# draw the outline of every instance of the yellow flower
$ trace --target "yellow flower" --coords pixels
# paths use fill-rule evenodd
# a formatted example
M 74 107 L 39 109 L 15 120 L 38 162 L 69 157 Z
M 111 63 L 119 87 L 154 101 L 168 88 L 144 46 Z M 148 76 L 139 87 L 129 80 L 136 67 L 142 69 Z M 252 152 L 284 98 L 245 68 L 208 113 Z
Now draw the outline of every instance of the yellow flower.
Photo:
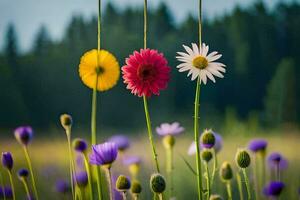
M 94 89 L 96 85 L 96 81 L 98 78 L 97 89 L 99 91 L 105 91 L 110 89 L 115 86 L 119 78 L 120 74 L 120 68 L 118 62 L 114 56 L 109 52 L 105 50 L 101 50 L 97 53 L 97 52 L 96 48 L 85 53 L 81 58 L 79 69 L 79 74 L 81 79 L 85 85 L 92 89 Z M 99 55 L 97 60 L 97 54 Z

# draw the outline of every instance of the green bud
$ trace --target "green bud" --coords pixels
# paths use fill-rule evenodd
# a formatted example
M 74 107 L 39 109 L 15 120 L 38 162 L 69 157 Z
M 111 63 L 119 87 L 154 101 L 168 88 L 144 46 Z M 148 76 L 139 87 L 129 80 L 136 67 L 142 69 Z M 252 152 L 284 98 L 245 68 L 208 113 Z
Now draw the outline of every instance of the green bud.
M 212 152 L 206 149 L 201 152 L 201 156 L 202 160 L 203 160 L 208 163 L 213 157 L 213 156 Z
M 165 180 L 163 176 L 157 173 L 155 174 L 153 174 L 150 179 L 150 185 L 153 192 L 156 193 L 160 194 L 164 192 L 166 188 L 166 184 Z
M 232 169 L 230 163 L 225 161 L 225 163 L 224 161 L 220 168 L 220 176 L 223 181 L 228 181 L 232 179 L 233 178 L 233 174 Z
M 223 198 L 219 195 L 211 195 L 209 200 L 223 200 Z
M 236 161 L 237 165 L 241 168 L 246 168 L 250 165 L 251 161 L 251 158 L 249 154 L 246 150 L 238 150 L 237 154 L 236 155 Z
M 73 121 L 71 116 L 67 114 L 63 114 L 60 116 L 60 120 L 61 124 L 62 125 L 65 130 L 66 128 L 66 130 L 71 128 Z
M 130 181 L 126 176 L 122 175 L 121 175 L 117 178 L 116 185 L 116 189 L 121 192 L 125 192 L 130 189 L 131 185 Z
M 166 149 L 168 149 L 172 148 L 175 144 L 175 137 L 171 135 L 168 135 L 164 137 L 163 140 L 163 144 Z
M 211 129 L 209 130 L 206 129 L 202 134 L 200 139 L 201 143 L 201 144 L 204 148 L 208 148 L 209 149 L 213 147 L 215 143 L 215 137 Z
M 131 193 L 134 194 L 140 194 L 142 190 L 141 184 L 137 181 L 133 181 L 131 187 Z

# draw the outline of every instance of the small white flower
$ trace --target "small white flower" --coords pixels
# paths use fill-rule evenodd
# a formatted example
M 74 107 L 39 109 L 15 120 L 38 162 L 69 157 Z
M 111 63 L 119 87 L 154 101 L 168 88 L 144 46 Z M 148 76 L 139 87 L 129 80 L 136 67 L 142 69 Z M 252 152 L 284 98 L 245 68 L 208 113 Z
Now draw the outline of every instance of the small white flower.
M 179 56 L 176 56 L 177 59 L 182 62 L 182 63 L 177 66 L 179 70 L 179 72 L 189 71 L 187 76 L 193 75 L 191 77 L 192 82 L 195 78 L 200 77 L 200 84 L 202 81 L 205 85 L 207 82 L 207 78 L 208 78 L 215 83 L 216 82 L 214 76 L 221 78 L 225 77 L 223 76 L 225 75 L 221 74 L 226 72 L 225 65 L 221 63 L 215 61 L 219 59 L 222 55 L 215 51 L 208 54 L 209 48 L 209 46 L 204 43 L 203 42 L 202 47 L 198 48 L 197 44 L 193 43 L 192 44 L 192 48 L 189 47 L 184 45 L 183 46 L 186 51 L 187 52 L 177 52 Z
M 181 125 L 177 122 L 175 122 L 171 124 L 167 123 L 163 123 L 158 127 L 156 129 L 156 133 L 157 131 L 158 135 L 162 136 L 173 135 L 177 135 L 183 132 L 184 130 L 184 128 L 180 126 Z

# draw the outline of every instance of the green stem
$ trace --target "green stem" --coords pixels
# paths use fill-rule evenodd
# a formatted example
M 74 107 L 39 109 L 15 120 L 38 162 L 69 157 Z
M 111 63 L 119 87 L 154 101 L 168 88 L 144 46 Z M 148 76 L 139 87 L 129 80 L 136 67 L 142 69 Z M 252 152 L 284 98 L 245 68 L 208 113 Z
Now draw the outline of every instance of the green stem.
M 207 200 L 209 200 L 211 193 L 211 186 L 210 188 L 211 185 L 210 180 L 210 176 L 208 164 L 209 163 L 205 162 L 206 175 L 207 175 L 206 179 L 207 189 Z
M 202 200 L 202 175 L 200 154 L 199 141 L 199 119 L 198 121 L 199 113 L 199 109 L 200 91 L 200 77 L 198 77 L 197 82 L 195 98 L 194 106 L 194 139 L 196 147 L 196 158 L 197 174 L 198 192 L 198 199 L 201 200 Z
M 279 181 L 280 181 L 281 177 L 280 179 L 280 169 L 279 162 L 277 162 L 276 167 L 276 180 Z
M 109 188 L 110 200 L 113 200 L 114 199 L 113 194 L 112 180 L 110 167 L 107 167 L 106 170 L 106 175 Z
M 16 199 L 15 192 L 14 184 L 11 171 L 9 169 L 8 171 L 9 177 L 12 190 L 13 198 L 13 200 L 15 200 Z M 3 191 L 4 197 L 5 200 L 5 192 Z M 4 186 L 3 184 L 3 189 L 4 191 Z
M 127 200 L 126 192 L 122 192 L 122 194 L 123 200 Z
M 214 148 L 212 148 L 213 160 L 213 169 L 211 179 L 211 188 L 213 188 L 215 173 L 216 173 L 218 164 L 217 157 L 216 153 Z
M 133 200 L 138 200 L 138 197 L 140 197 L 136 194 L 133 195 Z
M 259 195 L 259 191 L 258 178 L 258 173 L 257 169 L 258 165 L 257 160 L 257 155 L 254 155 L 254 163 L 252 167 L 253 167 L 253 181 L 255 189 L 255 199 L 258 200 L 260 199 Z
M 35 196 L 35 198 L 38 200 L 38 198 L 39 200 L 36 186 L 35 177 L 33 171 L 33 170 L 30 157 L 28 151 L 27 147 L 25 146 L 24 145 L 24 150 L 26 159 L 28 164 L 29 169 L 32 181 L 33 188 Z
M 66 129 L 66 131 L 68 146 L 69 162 L 69 166 L 70 180 L 71 184 L 72 198 L 75 199 L 74 184 L 73 186 L 74 181 L 73 180 L 75 172 L 74 168 L 73 157 L 71 143 L 71 129 Z
M 84 161 L 87 174 L 88 178 L 88 182 L 89 194 L 90 199 L 92 200 L 94 199 L 93 196 L 92 179 L 91 176 L 90 167 L 88 163 L 88 160 L 86 154 L 83 154 L 84 158 Z
M 31 199 L 29 188 L 26 180 L 24 179 L 26 178 L 21 178 L 21 180 L 24 186 L 28 199 Z
M 157 155 L 155 147 L 153 140 L 153 136 L 152 131 L 151 122 L 148 109 L 147 98 L 146 96 L 143 96 L 144 106 L 146 120 L 148 132 L 149 140 L 152 148 L 152 152 L 153 158 L 155 162 L 157 172 L 160 173 L 160 171 Z
M 227 181 L 226 184 L 227 192 L 228 196 L 228 200 L 232 200 L 232 194 L 231 185 L 230 181 Z
M 245 199 L 244 198 L 243 195 L 244 197 L 243 193 L 242 182 L 242 180 L 240 175 L 237 171 L 236 175 L 238 187 L 240 199 L 241 200 Z
M 242 168 L 244 169 L 242 169 L 245 181 L 247 191 L 248 199 L 249 200 L 251 200 L 252 196 L 251 198 L 251 193 L 249 180 L 246 172 L 246 169 Z
M 147 47 L 147 6 L 148 8 L 147 4 L 147 0 L 144 0 L 144 49 L 148 48 Z
M 261 180 L 261 186 L 264 186 L 265 185 L 266 175 L 265 160 L 265 154 L 264 154 L 260 156 L 261 160 L 261 171 L 262 175 Z
M 169 197 L 172 198 L 173 196 L 173 189 L 174 191 L 173 184 L 173 149 L 172 147 L 167 149 L 166 148 L 167 158 L 167 165 L 166 170 L 168 175 L 169 183 Z

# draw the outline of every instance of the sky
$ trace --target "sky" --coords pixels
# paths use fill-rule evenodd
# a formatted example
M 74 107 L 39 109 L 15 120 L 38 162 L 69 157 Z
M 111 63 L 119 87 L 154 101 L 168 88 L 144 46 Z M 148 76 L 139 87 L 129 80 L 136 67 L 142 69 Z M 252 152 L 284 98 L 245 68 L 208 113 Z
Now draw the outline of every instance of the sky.
M 52 39 L 58 40 L 62 37 L 65 28 L 74 14 L 82 14 L 87 20 L 97 13 L 97 0 L 0 0 L 0 48 L 2 48 L 5 41 L 5 34 L 8 24 L 12 22 L 15 26 L 18 34 L 18 42 L 23 52 L 31 48 L 34 37 L 41 25 L 46 25 Z M 209 18 L 222 15 L 225 13 L 229 12 L 237 5 L 244 7 L 252 4 L 255 0 L 203 0 L 203 7 L 204 17 Z M 186 17 L 188 13 L 197 14 L 197 0 L 148 0 L 149 4 L 149 9 L 154 8 L 161 2 L 165 2 L 169 7 L 177 22 L 181 21 Z M 143 1 L 141 0 L 102 0 L 103 4 L 109 1 L 113 2 L 119 9 L 123 9 L 128 6 L 135 7 L 142 7 Z M 276 4 L 279 0 L 262 0 L 271 8 Z M 280 0 L 282 1 L 300 1 L 300 0 Z

